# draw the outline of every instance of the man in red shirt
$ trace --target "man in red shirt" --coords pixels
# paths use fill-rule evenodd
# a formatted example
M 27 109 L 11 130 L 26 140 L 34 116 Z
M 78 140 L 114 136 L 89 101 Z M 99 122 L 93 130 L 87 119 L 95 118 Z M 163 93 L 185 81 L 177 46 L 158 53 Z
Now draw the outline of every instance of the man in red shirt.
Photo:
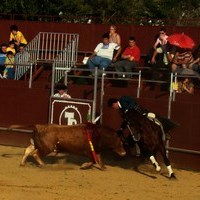
M 129 46 L 127 47 L 126 48 L 122 54 L 121 57 L 122 60 L 119 61 L 114 64 L 116 71 L 121 72 L 132 72 L 132 71 L 138 64 L 140 60 L 140 50 L 138 46 L 136 44 L 135 38 L 131 36 L 130 38 L 129 36 Z M 130 75 L 126 77 L 131 77 L 131 75 Z

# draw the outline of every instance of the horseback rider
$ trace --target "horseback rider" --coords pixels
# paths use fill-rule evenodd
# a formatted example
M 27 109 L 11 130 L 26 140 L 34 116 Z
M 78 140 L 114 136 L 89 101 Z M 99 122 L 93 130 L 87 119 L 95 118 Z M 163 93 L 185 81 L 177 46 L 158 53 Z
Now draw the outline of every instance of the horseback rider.
M 129 126 L 130 123 L 126 116 L 127 111 L 128 111 L 132 109 L 136 110 L 139 113 L 145 116 L 149 119 L 153 121 L 160 126 L 164 136 L 164 140 L 165 139 L 169 140 L 171 137 L 169 133 L 169 131 L 177 126 L 177 124 L 176 124 L 170 120 L 164 117 L 162 117 L 153 113 L 149 112 L 149 111 L 138 104 L 135 99 L 129 96 L 123 96 L 118 99 L 116 98 L 110 98 L 108 101 L 108 106 L 111 107 L 116 110 L 120 110 L 122 115 L 123 121 L 120 128 L 117 132 L 118 136 L 119 136 L 123 143 L 129 147 L 133 147 L 133 144 L 139 139 L 135 137 L 140 134 L 138 133 L 133 133 L 131 132 L 131 136 L 129 133 L 128 137 L 125 137 L 123 133 L 124 129 L 128 127 L 129 131 L 131 131 Z M 134 139 L 135 141 L 135 142 L 133 141 Z M 134 124 L 133 127 L 134 129 Z

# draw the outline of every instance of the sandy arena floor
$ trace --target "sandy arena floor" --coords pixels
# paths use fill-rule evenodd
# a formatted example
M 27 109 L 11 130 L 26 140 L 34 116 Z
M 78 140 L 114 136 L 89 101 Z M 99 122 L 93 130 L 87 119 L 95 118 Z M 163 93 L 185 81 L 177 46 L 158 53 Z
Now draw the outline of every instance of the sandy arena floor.
M 128 157 L 120 158 L 116 155 L 104 156 L 105 163 L 107 168 L 104 172 L 94 168 L 87 170 L 80 170 L 79 167 L 82 162 L 85 161 L 85 158 L 74 156 L 68 156 L 61 154 L 57 157 L 44 159 L 47 164 L 44 168 L 38 168 L 32 159 L 28 159 L 27 167 L 20 167 L 19 164 L 24 150 L 23 148 L 6 146 L 0 146 L 0 161 L 1 165 L 0 180 L 0 200 L 56 200 L 135 200 L 172 200 L 200 200 L 200 173 L 196 172 L 174 169 L 177 179 L 175 180 L 170 180 L 166 178 L 167 172 L 165 167 L 162 167 L 162 174 L 156 173 L 152 166 L 148 163 L 139 165 L 139 169 L 143 174 L 137 172 L 133 169 L 137 161 Z

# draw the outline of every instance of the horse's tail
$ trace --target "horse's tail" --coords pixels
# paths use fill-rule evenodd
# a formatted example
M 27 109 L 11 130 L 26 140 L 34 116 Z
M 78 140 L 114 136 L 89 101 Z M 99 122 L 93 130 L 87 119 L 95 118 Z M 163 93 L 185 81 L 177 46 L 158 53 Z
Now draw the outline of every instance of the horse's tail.
M 179 126 L 181 126 L 179 124 L 174 121 L 171 120 L 165 117 L 159 116 L 157 116 L 158 120 L 161 122 L 165 133 L 166 133 L 178 127 Z

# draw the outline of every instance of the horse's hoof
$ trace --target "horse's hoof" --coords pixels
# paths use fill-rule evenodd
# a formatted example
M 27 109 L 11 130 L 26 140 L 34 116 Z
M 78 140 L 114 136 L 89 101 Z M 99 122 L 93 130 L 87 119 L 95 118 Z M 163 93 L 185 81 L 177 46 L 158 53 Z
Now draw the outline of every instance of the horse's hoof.
M 157 166 L 156 169 L 157 172 L 160 172 L 161 171 L 161 167 L 159 166 Z
M 158 165 L 157 165 L 154 163 L 153 165 L 158 173 L 159 172 L 161 171 L 161 167 Z
M 170 176 L 170 179 L 176 179 L 176 177 L 173 172 Z

